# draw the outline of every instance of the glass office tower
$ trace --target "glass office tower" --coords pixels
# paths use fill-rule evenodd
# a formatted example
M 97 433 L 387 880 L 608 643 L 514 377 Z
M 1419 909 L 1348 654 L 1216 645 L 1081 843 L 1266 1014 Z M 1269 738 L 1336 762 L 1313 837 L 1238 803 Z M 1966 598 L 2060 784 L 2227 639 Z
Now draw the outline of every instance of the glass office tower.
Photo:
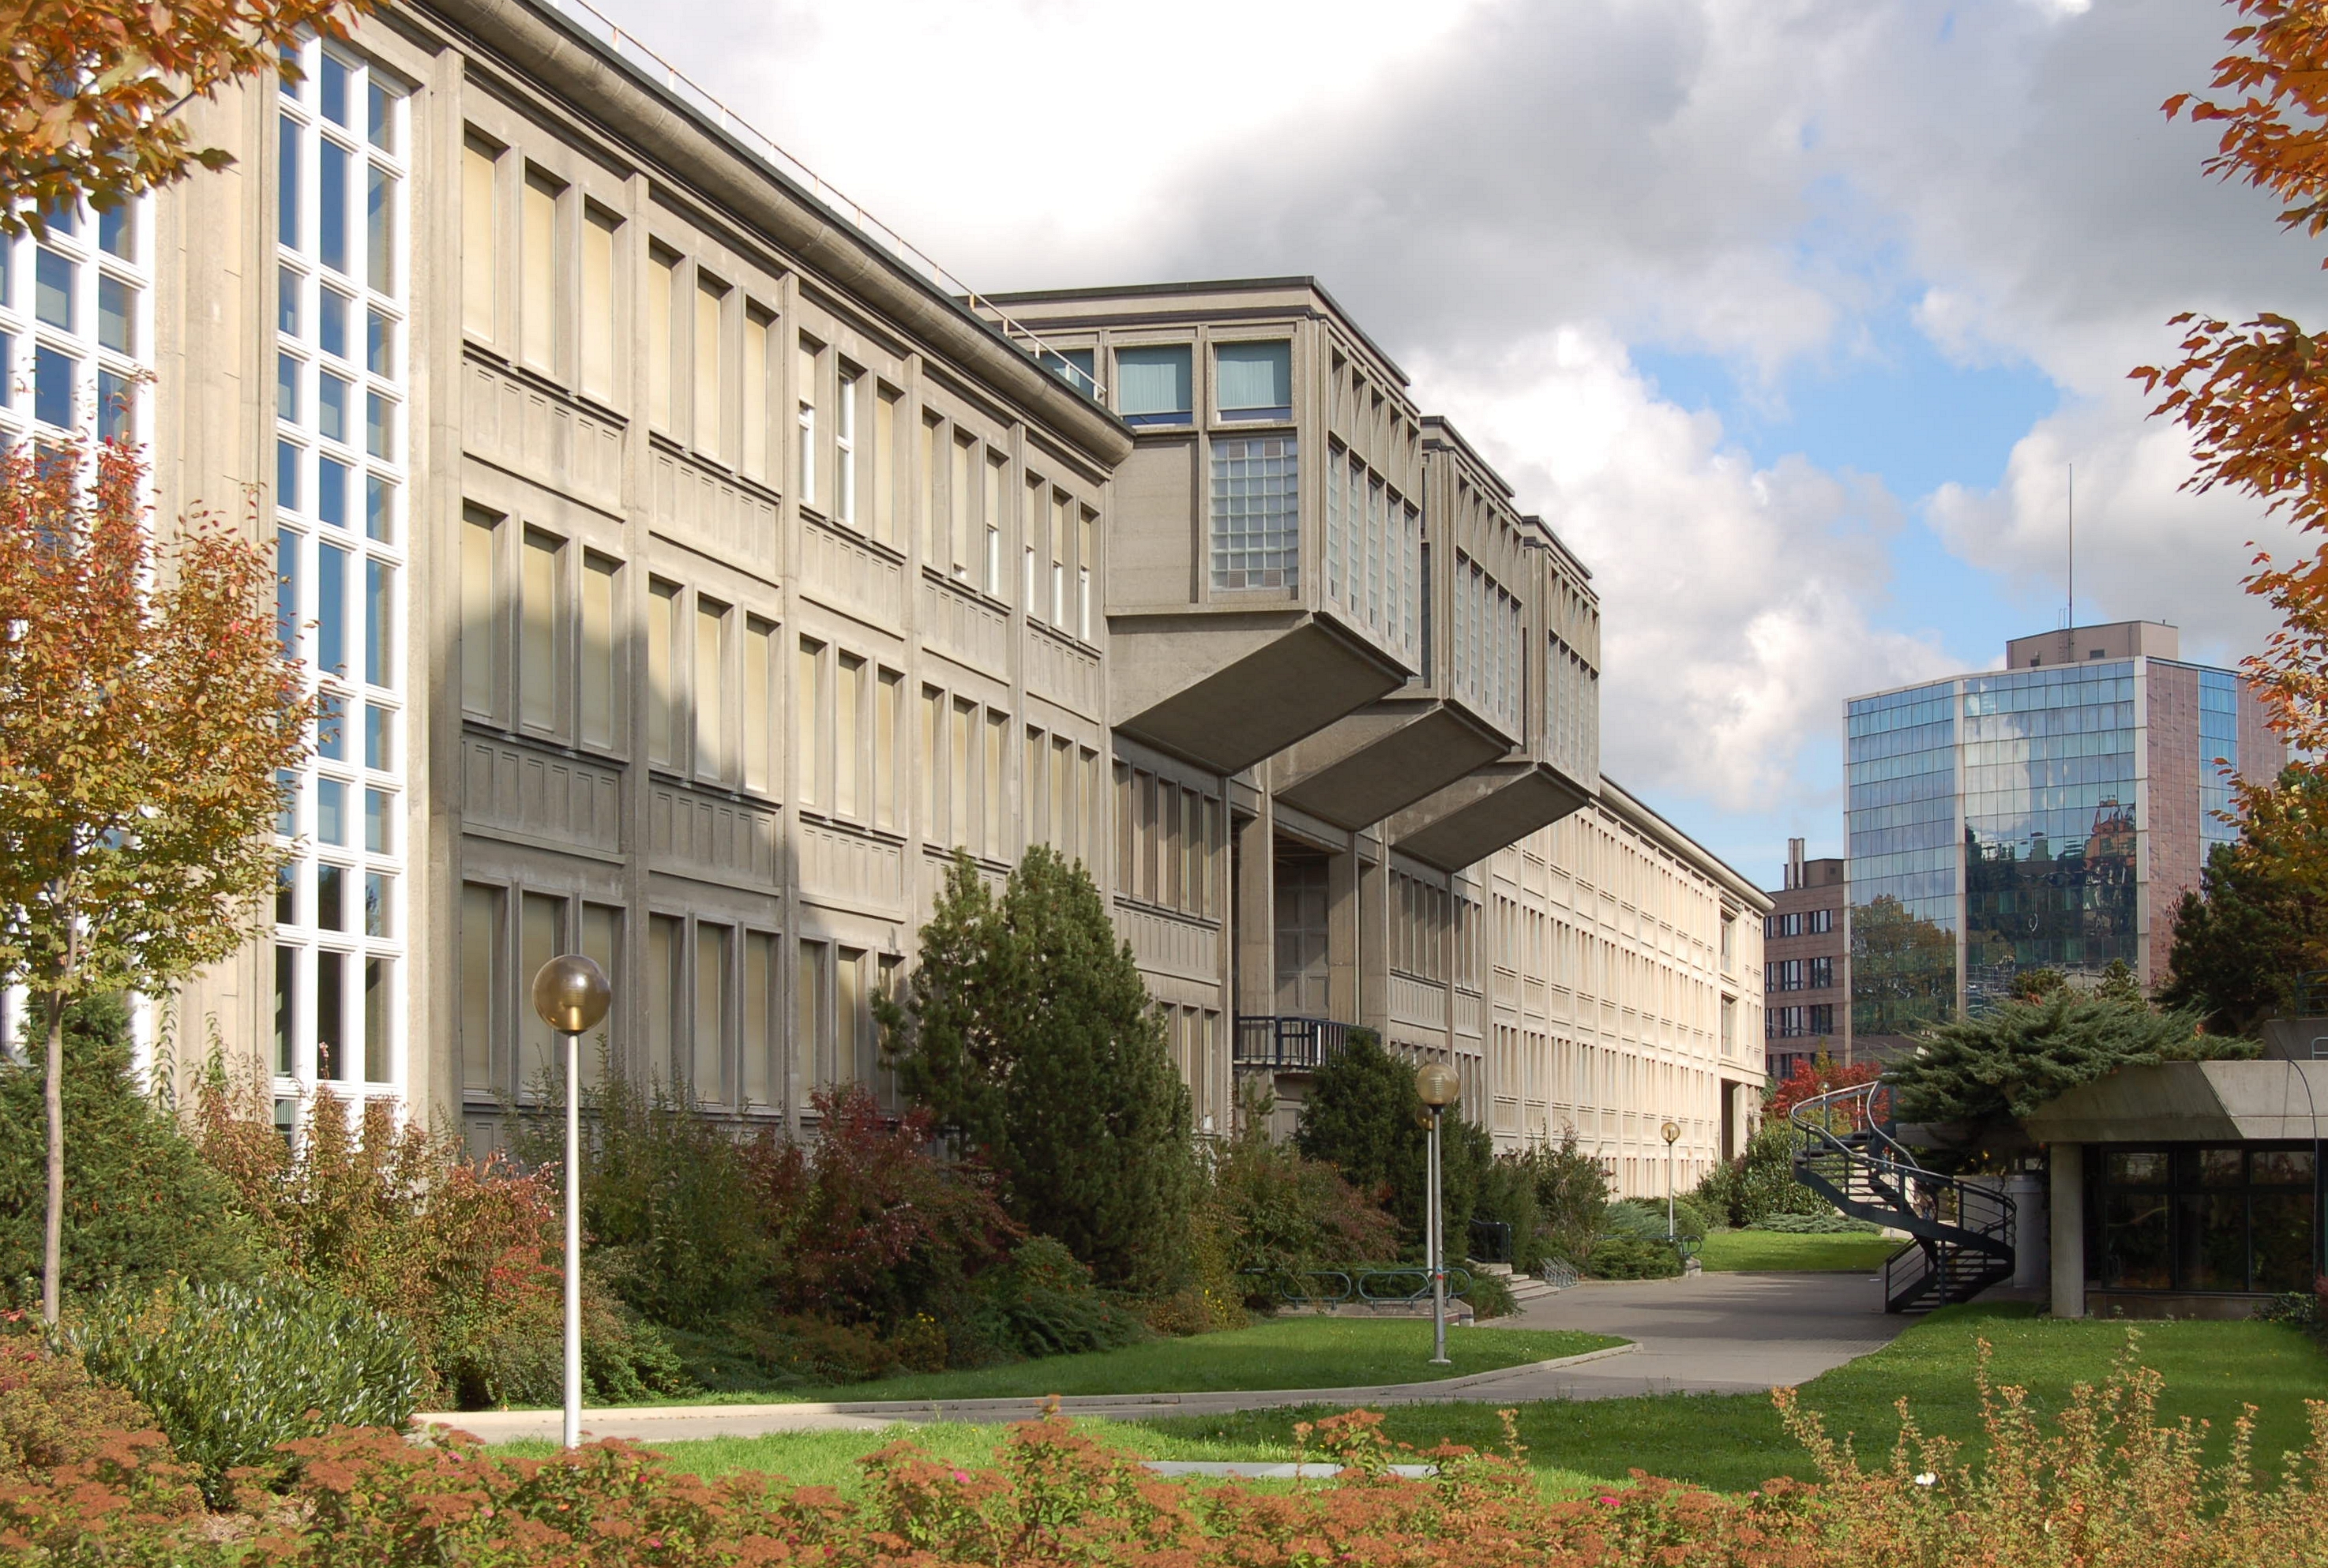
M 1851 699 L 1846 703 L 1847 835 L 1852 935 L 1852 1034 L 1868 1050 L 2010 993 L 2017 973 L 2040 967 L 2097 977 L 2119 960 L 2148 984 L 2164 979 L 2175 899 L 2196 883 L 2208 849 L 2236 832 L 2222 818 L 2238 773 L 2277 770 L 2285 750 L 2234 672 L 2180 662 L 2173 627 L 2125 622 L 2017 640 L 2008 645 L 2008 668 Z

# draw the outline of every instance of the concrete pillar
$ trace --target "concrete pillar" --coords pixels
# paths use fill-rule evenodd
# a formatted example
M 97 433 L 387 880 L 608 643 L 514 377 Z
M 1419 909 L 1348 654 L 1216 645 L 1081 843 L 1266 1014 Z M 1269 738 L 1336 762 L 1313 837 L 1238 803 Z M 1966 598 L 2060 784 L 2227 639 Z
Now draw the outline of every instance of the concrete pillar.
M 1238 1016 L 1265 1016 L 1276 1014 L 1276 979 L 1273 830 L 1266 796 L 1263 799 L 1261 813 L 1236 825 L 1233 924 L 1234 962 L 1233 1004 Z
M 1349 857 L 1356 866 L 1356 916 L 1355 972 L 1358 1020 L 1388 1042 L 1391 1022 L 1389 902 L 1390 875 L 1385 864 L 1355 852 Z
M 1360 981 L 1362 944 L 1358 856 L 1353 850 L 1328 854 L 1327 859 L 1328 1014 L 1338 1020 L 1370 1026 L 1375 1022 L 1365 1011 Z
M 2051 1188 L 2050 1221 L 2051 1291 L 2051 1314 L 2060 1319 L 2082 1318 L 2085 1313 L 2085 1241 L 2084 1162 L 2082 1144 L 2056 1142 L 2050 1147 Z

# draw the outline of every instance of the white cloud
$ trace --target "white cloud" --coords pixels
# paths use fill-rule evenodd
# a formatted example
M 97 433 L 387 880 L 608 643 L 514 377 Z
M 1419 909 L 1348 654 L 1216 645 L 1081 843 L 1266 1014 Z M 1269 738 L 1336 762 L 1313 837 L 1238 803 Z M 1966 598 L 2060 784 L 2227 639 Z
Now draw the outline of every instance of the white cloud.
M 1704 799 L 1722 811 L 1762 812 L 1779 806 L 1798 788 L 1798 765 L 1807 752 L 1831 752 L 1845 696 L 1911 681 L 1949 667 L 1937 644 L 1870 625 L 1890 574 L 1884 542 L 1901 521 L 1883 489 L 1861 476 L 1826 474 L 1797 458 L 1760 469 L 1723 440 L 1719 420 L 1659 401 L 1606 332 L 1568 328 L 1524 342 L 1488 365 L 1428 361 L 1417 367 L 1424 390 L 1547 516 L 1593 571 L 1603 608 L 1603 767 L 1629 787 Z

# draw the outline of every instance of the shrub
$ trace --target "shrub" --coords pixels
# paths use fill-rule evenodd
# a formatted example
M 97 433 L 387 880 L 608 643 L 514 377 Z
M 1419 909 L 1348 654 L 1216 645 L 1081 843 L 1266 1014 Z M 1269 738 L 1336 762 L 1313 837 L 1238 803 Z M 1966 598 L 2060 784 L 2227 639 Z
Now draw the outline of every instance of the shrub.
M 1021 1242 L 1006 1266 L 991 1271 L 981 1280 L 974 1307 L 955 1331 L 959 1360 L 1028 1358 L 1117 1348 L 1146 1338 L 1147 1328 L 1141 1318 L 1094 1291 L 1090 1269 L 1055 1239 L 1038 1236 Z M 940 1366 L 944 1364 L 948 1346 L 940 1337 Z
M 1506 1277 L 1492 1273 L 1478 1272 L 1470 1275 L 1465 1287 L 1457 1294 L 1472 1308 L 1476 1319 L 1482 1319 L 1509 1316 L 1518 1312 L 1517 1305 Z
M 1608 1280 L 1636 1280 L 1674 1277 L 1685 1272 L 1681 1254 L 1665 1240 L 1661 1230 L 1653 1237 L 1623 1231 L 1605 1233 L 1596 1239 L 1590 1259 L 1589 1271 L 1591 1277 Z
M 1873 1062 L 1860 1062 L 1840 1066 L 1825 1050 L 1809 1059 L 1798 1058 L 1789 1075 L 1776 1086 L 1763 1104 L 1764 1121 L 1783 1121 L 1795 1106 L 1808 1099 L 1838 1090 L 1873 1082 L 1881 1075 L 1881 1066 Z
M 1525 1172 L 1533 1188 L 1538 1218 L 1539 1254 L 1535 1263 L 1555 1256 L 1580 1266 L 1588 1260 L 1610 1195 L 1610 1177 L 1598 1159 L 1582 1151 L 1576 1129 L 1569 1127 L 1559 1144 L 1538 1143 L 1515 1157 L 1515 1162 Z
M 67 1346 L 47 1347 L 39 1336 L 23 1330 L 23 1313 L 11 1313 L 5 1327 L 17 1331 L 0 1334 L 0 1475 L 28 1470 L 49 1470 L 82 1460 L 97 1451 L 108 1432 L 136 1432 L 154 1424 L 148 1413 L 129 1394 L 92 1379 L 78 1353 Z
M 1669 1235 L 1667 1207 L 1663 1200 L 1631 1197 L 1610 1205 L 1603 1218 L 1603 1235 L 1614 1232 L 1664 1241 Z M 1672 1205 L 1671 1235 L 1687 1240 L 1702 1240 L 1707 1229 L 1704 1216 L 1688 1200 L 1676 1198 Z
M 1168 1055 L 1161 1019 L 1090 875 L 1047 847 L 1035 846 L 1022 859 L 997 899 L 966 854 L 959 854 L 920 943 L 920 959 L 903 1001 L 879 997 L 873 1003 L 905 1092 L 983 1155 L 1000 1178 L 1003 1207 L 1028 1233 L 1055 1236 L 1091 1266 L 1102 1285 L 1150 1293 L 1183 1284 L 1197 1182 L 1188 1092 Z
M 1264 1115 L 1246 1114 L 1234 1138 L 1216 1154 L 1206 1207 L 1221 1230 L 1234 1284 L 1248 1306 L 1272 1307 L 1283 1292 L 1302 1291 L 1308 1271 L 1392 1261 L 1398 1249 L 1398 1225 L 1387 1213 L 1350 1184 L 1335 1167 L 1268 1138 Z
M 1481 1174 L 1472 1220 L 1507 1226 L 1511 1247 L 1510 1257 L 1503 1259 L 1519 1272 L 1532 1272 L 1544 1253 L 1534 1176 L 1523 1154 L 1513 1152 L 1494 1157 Z M 1450 1246 L 1450 1256 L 1460 1250 Z
M 247 1466 L 267 1470 L 277 1465 L 276 1444 L 338 1426 L 379 1424 L 399 1429 L 410 1416 L 426 1379 L 425 1364 L 408 1336 L 385 1315 L 293 1278 L 251 1285 L 185 1283 L 149 1294 L 120 1291 L 97 1301 L 72 1330 L 72 1341 L 92 1375 L 129 1393 L 153 1413 L 178 1456 L 201 1471 L 202 1489 L 215 1503 L 230 1494 L 230 1472 Z
M 61 1267 L 62 1285 L 79 1298 L 120 1286 L 154 1283 L 182 1275 L 208 1279 L 249 1278 L 264 1261 L 264 1248 L 249 1225 L 236 1213 L 232 1188 L 208 1168 L 170 1110 L 143 1092 L 132 1071 L 127 1010 L 117 997 L 97 997 L 71 1003 L 66 1012 L 63 1099 L 68 1128 Z M 42 1253 L 46 1147 L 42 1051 L 35 1047 L 19 1065 L 0 1055 L 0 1308 L 36 1302 Z
M 1688 1196 L 1692 1204 L 1717 1224 L 1743 1228 L 1777 1214 L 1833 1215 L 1836 1212 L 1824 1197 L 1795 1178 L 1793 1161 L 1794 1134 L 1786 1121 L 1768 1117 L 1750 1138 L 1744 1155 L 1711 1171 Z
M 1303 1157 L 1329 1163 L 1362 1192 L 1378 1194 L 1397 1221 L 1406 1253 L 1421 1256 L 1426 1206 L 1427 1131 L 1412 1064 L 1386 1051 L 1373 1030 L 1351 1029 L 1342 1050 L 1317 1071 L 1303 1107 L 1295 1142 Z M 1441 1209 L 1451 1257 L 1464 1248 L 1482 1177 L 1493 1157 L 1492 1139 L 1484 1129 L 1450 1110 L 1441 1116 Z
M 1882 1228 L 1875 1224 L 1835 1213 L 1816 1215 L 1779 1213 L 1766 1216 L 1745 1227 L 1751 1230 L 1784 1234 L 1820 1235 L 1878 1234 Z

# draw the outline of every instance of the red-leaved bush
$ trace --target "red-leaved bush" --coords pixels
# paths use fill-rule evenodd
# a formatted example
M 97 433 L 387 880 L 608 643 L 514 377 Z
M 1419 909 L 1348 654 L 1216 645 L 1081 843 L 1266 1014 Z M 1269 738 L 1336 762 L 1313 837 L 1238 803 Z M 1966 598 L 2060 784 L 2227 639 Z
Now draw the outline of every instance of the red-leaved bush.
M 286 1496 L 248 1498 L 239 1516 L 205 1516 L 152 1438 L 117 1437 L 91 1457 L 53 1471 L 0 1480 L 0 1553 L 23 1564 L 164 1562 L 196 1568 L 273 1564 L 286 1568 L 535 1568 L 795 1564 L 829 1568 L 1027 1568 L 1071 1563 L 1149 1568 L 2246 1568 L 2328 1563 L 2328 1405 L 2312 1404 L 2312 1441 L 2275 1487 L 2252 1473 L 2242 1420 L 2225 1463 L 2206 1465 L 2198 1428 L 2157 1420 L 2158 1376 L 2126 1356 L 2101 1388 L 2081 1388 L 2051 1422 L 2040 1422 L 2019 1389 L 1991 1387 L 1982 1367 L 1986 1451 L 1977 1460 L 1909 1425 L 1885 1465 L 1863 1466 L 1781 1393 L 1780 1410 L 1821 1470 L 1817 1486 L 1779 1480 L 1738 1498 L 1645 1476 L 1568 1501 L 1544 1501 L 1520 1453 L 1394 1452 L 1375 1413 L 1356 1412 L 1303 1431 L 1303 1443 L 1343 1467 L 1337 1480 L 1266 1495 L 1235 1485 L 1199 1490 L 1160 1479 L 1054 1418 L 1015 1428 L 990 1467 L 962 1470 L 900 1442 L 869 1457 L 861 1499 L 748 1474 L 709 1481 L 671 1469 L 646 1450 L 610 1441 L 541 1461 L 496 1456 L 464 1437 L 417 1444 L 387 1431 L 344 1431 L 287 1445 L 299 1478 Z M 1427 1481 L 1391 1475 L 1390 1460 L 1408 1456 L 1440 1467 Z

